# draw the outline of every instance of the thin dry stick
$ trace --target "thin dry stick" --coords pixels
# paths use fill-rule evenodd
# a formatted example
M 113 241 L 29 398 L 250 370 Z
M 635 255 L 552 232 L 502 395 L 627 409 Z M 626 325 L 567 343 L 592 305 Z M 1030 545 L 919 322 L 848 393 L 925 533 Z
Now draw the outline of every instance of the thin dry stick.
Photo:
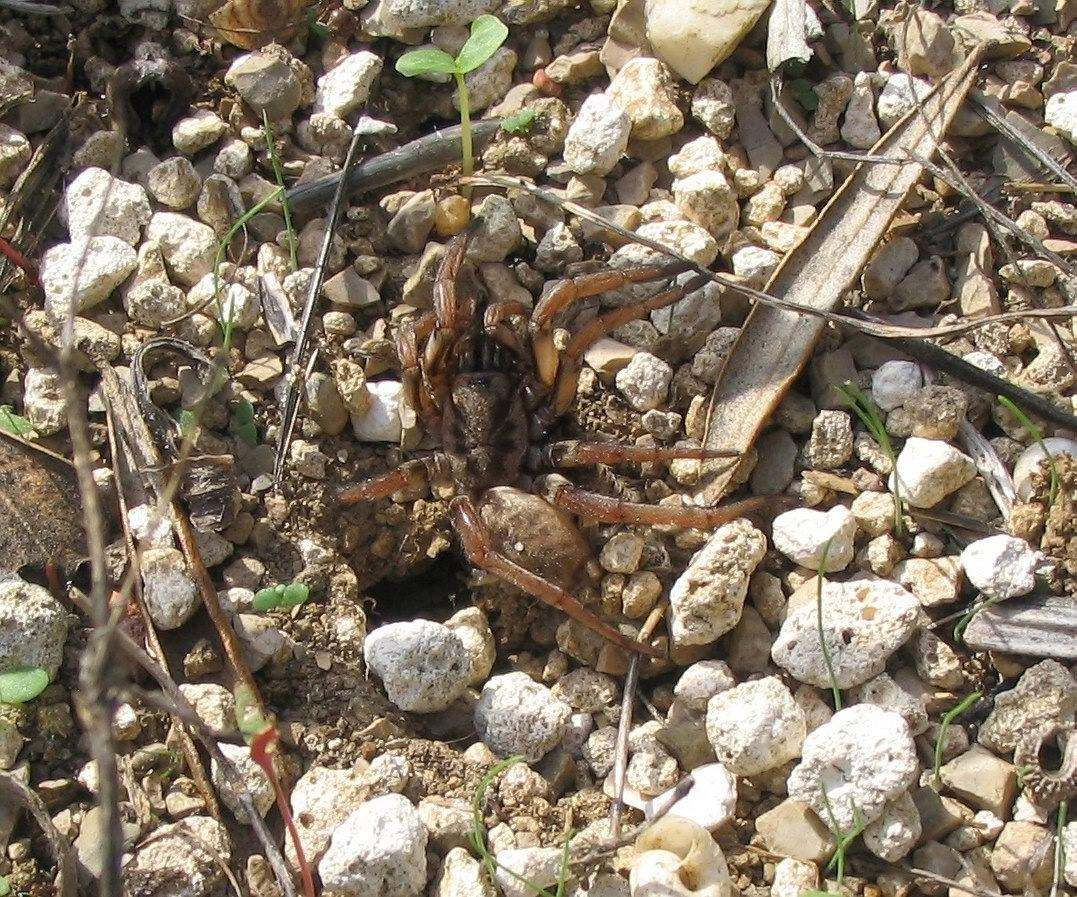
M 50 846 L 57 866 L 59 882 L 58 897 L 76 897 L 77 892 L 76 867 L 76 858 L 72 846 L 57 830 L 48 811 L 40 797 L 26 784 L 10 773 L 0 771 L 0 797 L 5 805 L 23 805 L 30 813 L 44 834 Z

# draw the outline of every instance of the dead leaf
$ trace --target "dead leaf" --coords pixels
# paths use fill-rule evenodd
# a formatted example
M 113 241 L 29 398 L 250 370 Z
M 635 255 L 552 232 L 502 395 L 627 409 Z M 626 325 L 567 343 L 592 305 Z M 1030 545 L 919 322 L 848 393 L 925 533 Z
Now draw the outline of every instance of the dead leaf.
M 311 0 L 230 0 L 210 15 L 208 20 L 217 30 L 222 40 L 244 49 L 258 49 L 271 43 L 285 43 L 292 38 L 303 21 L 304 10 L 311 5 Z

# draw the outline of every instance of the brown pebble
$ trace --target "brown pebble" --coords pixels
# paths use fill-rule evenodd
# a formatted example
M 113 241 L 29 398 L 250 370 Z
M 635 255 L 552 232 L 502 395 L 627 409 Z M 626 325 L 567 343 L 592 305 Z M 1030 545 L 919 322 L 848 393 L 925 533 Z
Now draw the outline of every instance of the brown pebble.
M 463 195 L 454 194 L 444 198 L 437 203 L 435 210 L 434 225 L 437 234 L 442 237 L 450 237 L 460 233 L 465 229 L 470 219 L 470 203 Z

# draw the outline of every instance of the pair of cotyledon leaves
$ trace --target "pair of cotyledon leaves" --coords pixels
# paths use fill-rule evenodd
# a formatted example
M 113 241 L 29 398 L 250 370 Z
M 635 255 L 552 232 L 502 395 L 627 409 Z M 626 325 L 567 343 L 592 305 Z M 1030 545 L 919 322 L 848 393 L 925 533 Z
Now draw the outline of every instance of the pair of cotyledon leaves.
M 406 53 L 398 59 L 395 68 L 401 74 L 407 77 L 431 74 L 440 74 L 463 76 L 476 69 L 488 60 L 504 42 L 508 35 L 508 27 L 496 17 L 488 14 L 480 16 L 472 23 L 471 34 L 455 58 L 442 50 L 432 47 L 423 48 Z

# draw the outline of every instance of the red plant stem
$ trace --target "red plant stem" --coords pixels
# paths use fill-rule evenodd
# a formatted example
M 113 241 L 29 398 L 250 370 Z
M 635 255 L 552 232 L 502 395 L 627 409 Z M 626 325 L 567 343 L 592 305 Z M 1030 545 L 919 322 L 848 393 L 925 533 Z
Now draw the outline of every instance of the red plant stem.
M 280 783 L 270 752 L 279 736 L 275 728 L 269 727 L 251 739 L 251 757 L 263 770 L 272 784 L 276 799 L 276 804 L 294 845 L 303 883 L 305 897 L 316 897 L 313 879 L 288 803 L 287 797 Z
M 41 288 L 41 282 L 36 267 L 24 254 L 14 247 L 5 239 L 0 236 L 0 253 L 24 272 L 33 285 Z

